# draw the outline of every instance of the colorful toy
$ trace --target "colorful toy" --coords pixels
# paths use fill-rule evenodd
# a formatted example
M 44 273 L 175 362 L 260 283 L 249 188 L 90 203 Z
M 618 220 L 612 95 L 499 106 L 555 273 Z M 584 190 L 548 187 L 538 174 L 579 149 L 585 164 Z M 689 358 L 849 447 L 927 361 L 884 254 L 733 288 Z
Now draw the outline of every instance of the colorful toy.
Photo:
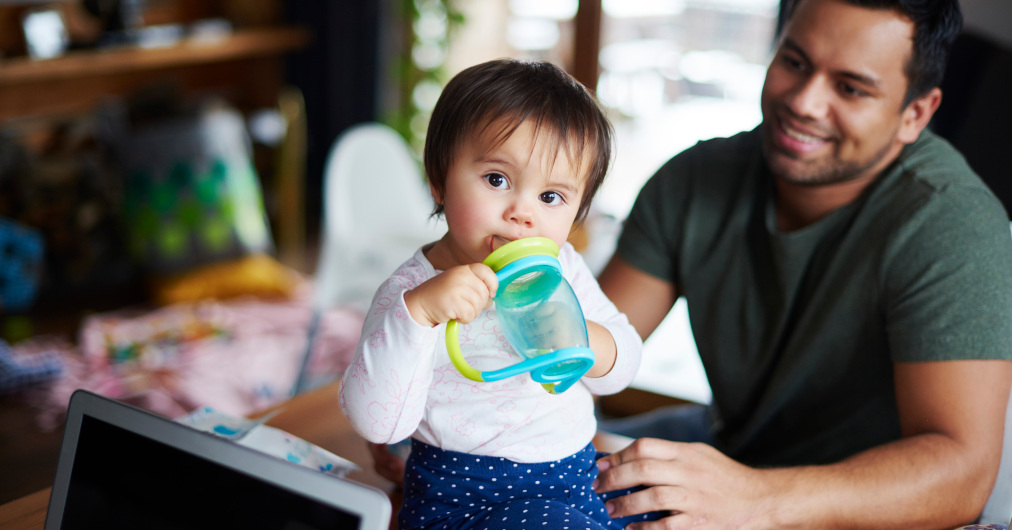
M 44 241 L 42 236 L 37 230 L 10 220 L 0 218 L 0 313 L 28 310 L 36 296 L 43 266 Z
M 460 350 L 457 320 L 448 321 L 446 332 L 446 344 L 452 363 L 466 378 L 481 382 L 491 382 L 528 372 L 550 393 L 560 393 L 566 390 L 588 371 L 596 359 L 590 347 L 586 324 L 582 310 L 572 288 L 562 275 L 561 266 L 557 258 L 559 251 L 558 246 L 549 238 L 535 237 L 513 241 L 492 252 L 483 262 L 496 272 L 499 284 L 494 300 L 497 315 L 511 346 L 524 360 L 511 366 L 489 372 L 478 371 L 468 364 Z

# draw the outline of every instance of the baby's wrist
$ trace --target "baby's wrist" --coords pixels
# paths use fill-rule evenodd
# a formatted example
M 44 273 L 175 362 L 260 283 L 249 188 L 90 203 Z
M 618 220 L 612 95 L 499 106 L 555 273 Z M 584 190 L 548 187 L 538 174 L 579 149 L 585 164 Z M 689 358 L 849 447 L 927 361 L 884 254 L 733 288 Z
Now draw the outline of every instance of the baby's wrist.
M 590 346 L 595 355 L 595 362 L 591 369 L 588 371 L 587 376 L 592 377 L 601 377 L 608 374 L 614 366 L 617 358 L 617 345 L 610 331 L 605 326 L 588 320 L 587 324 Z
M 416 291 L 417 288 L 406 291 L 403 296 L 405 305 L 411 318 L 417 323 L 424 326 L 433 327 L 439 323 L 433 321 L 424 308 Z

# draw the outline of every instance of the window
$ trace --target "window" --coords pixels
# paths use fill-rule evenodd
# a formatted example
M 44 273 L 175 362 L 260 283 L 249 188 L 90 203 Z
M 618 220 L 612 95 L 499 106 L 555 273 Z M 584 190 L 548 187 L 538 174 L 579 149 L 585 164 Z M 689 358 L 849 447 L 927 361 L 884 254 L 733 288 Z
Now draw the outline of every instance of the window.
M 601 0 L 601 13 L 598 96 L 608 109 L 617 133 L 617 153 L 612 172 L 594 202 L 597 211 L 623 219 L 642 184 L 665 160 L 698 141 L 754 128 L 760 121 L 759 95 L 772 48 L 779 4 L 779 0 Z M 452 38 L 446 64 L 449 75 L 480 61 L 506 56 L 550 60 L 572 71 L 578 0 L 501 0 L 457 2 L 465 21 Z
M 773 41 L 778 7 L 778 0 L 602 0 L 603 13 L 601 35 L 599 98 L 613 110 L 611 117 L 618 135 L 618 152 L 610 181 L 602 191 L 598 205 L 603 211 L 621 218 L 625 216 L 642 184 L 667 159 L 702 139 L 729 135 L 755 127 L 761 119 L 759 97 Z

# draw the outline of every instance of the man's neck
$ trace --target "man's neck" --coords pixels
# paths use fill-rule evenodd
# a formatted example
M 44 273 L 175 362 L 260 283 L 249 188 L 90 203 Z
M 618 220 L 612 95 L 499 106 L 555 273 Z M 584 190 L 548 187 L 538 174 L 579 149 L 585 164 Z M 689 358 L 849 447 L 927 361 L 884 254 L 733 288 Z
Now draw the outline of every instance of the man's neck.
M 789 232 L 803 228 L 819 220 L 839 208 L 855 201 L 871 183 L 876 175 L 868 177 L 830 185 L 808 186 L 789 183 L 776 178 L 776 223 L 778 231 Z
M 777 229 L 783 233 L 803 228 L 819 220 L 837 209 L 855 201 L 876 178 L 898 158 L 905 145 L 896 142 L 890 149 L 877 163 L 863 171 L 861 175 L 848 181 L 822 185 L 806 185 L 787 182 L 780 178 L 774 177 L 775 185 L 776 215 Z

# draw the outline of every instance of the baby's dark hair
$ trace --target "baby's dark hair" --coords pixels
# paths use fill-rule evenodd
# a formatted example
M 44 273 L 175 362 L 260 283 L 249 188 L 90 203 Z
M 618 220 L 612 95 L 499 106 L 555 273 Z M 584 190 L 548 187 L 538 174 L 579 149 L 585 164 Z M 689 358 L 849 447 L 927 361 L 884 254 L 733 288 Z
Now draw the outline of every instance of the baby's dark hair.
M 464 142 L 487 137 L 493 148 L 505 142 L 522 123 L 530 119 L 536 134 L 549 132 L 551 152 L 557 153 L 561 146 L 574 164 L 582 164 L 585 149 L 594 149 L 585 189 L 576 218 L 579 222 L 586 216 L 591 200 L 600 186 L 608 170 L 612 155 L 613 129 L 595 98 L 581 84 L 560 68 L 550 63 L 505 59 L 478 64 L 461 71 L 445 87 L 433 111 L 427 131 L 424 152 L 424 166 L 430 183 L 440 196 L 444 193 L 448 173 Z M 437 204 L 434 214 L 442 214 L 443 206 Z

